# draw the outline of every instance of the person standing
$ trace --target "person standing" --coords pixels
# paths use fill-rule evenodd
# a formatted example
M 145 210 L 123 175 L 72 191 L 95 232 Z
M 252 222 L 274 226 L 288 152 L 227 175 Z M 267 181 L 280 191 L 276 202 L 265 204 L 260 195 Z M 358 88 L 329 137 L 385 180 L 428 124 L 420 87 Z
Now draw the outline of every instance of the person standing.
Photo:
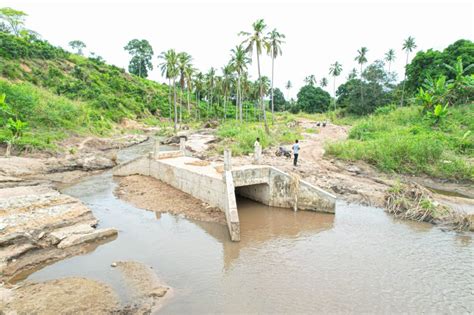
M 293 150 L 294 157 L 294 161 L 293 163 L 296 168 L 297 164 L 299 154 L 299 150 L 300 148 L 298 139 L 296 139 L 294 144 L 292 148 Z
M 254 145 L 254 164 L 260 164 L 261 160 L 262 147 L 261 146 L 260 142 L 260 138 L 257 137 L 255 142 Z

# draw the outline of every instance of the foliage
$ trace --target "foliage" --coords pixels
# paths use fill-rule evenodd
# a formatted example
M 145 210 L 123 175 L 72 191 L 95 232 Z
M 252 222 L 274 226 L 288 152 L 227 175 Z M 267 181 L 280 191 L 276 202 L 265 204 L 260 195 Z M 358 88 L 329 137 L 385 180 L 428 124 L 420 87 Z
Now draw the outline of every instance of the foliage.
M 432 120 L 426 119 L 421 107 L 398 108 L 387 113 L 361 118 L 352 128 L 347 141 L 329 144 L 326 153 L 347 160 L 363 160 L 376 166 L 383 171 L 391 171 L 409 174 L 425 174 L 437 177 L 451 179 L 465 179 L 474 180 L 474 168 L 472 161 L 474 154 L 474 137 L 467 131 L 474 130 L 474 113 L 468 104 L 451 108 L 449 115 L 445 115 L 440 119 L 435 127 L 432 126 Z
M 407 65 L 406 70 L 407 77 L 406 82 L 407 91 L 414 92 L 424 83 L 427 78 L 437 78 L 443 75 L 449 80 L 454 79 L 457 74 L 444 65 L 455 67 L 458 62 L 459 58 L 461 58 L 464 69 L 474 63 L 474 42 L 467 40 L 458 40 L 442 51 L 430 49 L 426 51 L 420 51 L 416 54 L 411 63 Z M 474 68 L 470 68 L 464 73 L 465 77 L 474 74 Z
M 17 36 L 19 36 L 22 29 L 23 29 L 24 23 L 24 19 L 28 15 L 24 12 L 7 7 L 3 7 L 5 8 L 0 8 L 0 20 L 3 20 L 5 24 L 8 28 L 10 32 L 11 32 Z
M 73 49 L 75 49 L 77 54 L 82 56 L 83 54 L 83 47 L 84 49 L 86 47 L 85 43 L 79 40 L 74 40 L 69 42 L 69 46 Z
M 321 113 L 327 110 L 329 107 L 331 100 L 330 94 L 319 87 L 315 87 L 312 83 L 307 85 L 302 87 L 297 95 L 297 104 L 299 109 L 308 113 Z
M 282 111 L 286 110 L 286 101 L 282 92 L 279 88 L 275 88 L 274 93 L 274 101 L 275 111 Z
M 145 79 L 148 75 L 148 70 L 152 70 L 153 68 L 151 61 L 154 53 L 152 48 L 148 41 L 143 39 L 144 40 L 132 39 L 124 48 L 132 57 L 129 64 L 129 72 Z

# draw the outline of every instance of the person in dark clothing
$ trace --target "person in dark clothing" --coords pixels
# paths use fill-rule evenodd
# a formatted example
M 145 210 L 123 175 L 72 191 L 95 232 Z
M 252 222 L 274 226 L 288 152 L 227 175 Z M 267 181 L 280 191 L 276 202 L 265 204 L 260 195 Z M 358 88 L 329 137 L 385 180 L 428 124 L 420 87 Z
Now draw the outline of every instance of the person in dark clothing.
M 293 149 L 294 159 L 293 165 L 296 166 L 297 166 L 298 157 L 300 148 L 299 145 L 299 141 L 296 139 L 294 144 L 292 148 Z

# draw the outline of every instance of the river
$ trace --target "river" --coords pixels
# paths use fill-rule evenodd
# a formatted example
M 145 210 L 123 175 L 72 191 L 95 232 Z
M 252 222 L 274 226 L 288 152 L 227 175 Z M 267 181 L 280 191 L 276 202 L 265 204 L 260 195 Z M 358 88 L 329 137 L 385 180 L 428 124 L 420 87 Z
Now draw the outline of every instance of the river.
M 69 276 L 84 276 L 108 283 L 116 289 L 123 300 L 127 300 L 127 293 L 121 284 L 120 274 L 110 267 L 112 262 L 122 260 L 135 260 L 152 266 L 160 278 L 175 290 L 175 295 L 159 312 L 165 314 L 241 313 L 469 313 L 474 311 L 474 256 L 473 233 L 460 233 L 445 231 L 429 224 L 397 220 L 388 215 L 381 209 L 337 202 L 336 215 L 271 208 L 246 199 L 239 199 L 238 204 L 241 227 L 241 241 L 237 243 L 230 242 L 226 227 L 218 224 L 194 221 L 166 214 L 157 214 L 139 209 L 116 198 L 112 193 L 116 186 L 110 171 L 86 179 L 62 191 L 81 200 L 91 208 L 100 222 L 100 227 L 116 227 L 119 231 L 118 239 L 96 248 L 93 252 L 61 261 L 46 267 L 29 276 L 29 280 L 46 280 Z M 123 162 L 149 150 L 149 143 L 124 150 L 118 155 Z

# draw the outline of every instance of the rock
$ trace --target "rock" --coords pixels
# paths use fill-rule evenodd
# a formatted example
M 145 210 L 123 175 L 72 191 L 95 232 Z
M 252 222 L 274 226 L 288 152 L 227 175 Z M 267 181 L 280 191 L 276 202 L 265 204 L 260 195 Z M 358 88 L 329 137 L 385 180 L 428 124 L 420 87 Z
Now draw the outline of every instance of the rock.
M 160 143 L 165 145 L 174 144 L 179 144 L 180 142 L 180 138 L 182 137 L 186 139 L 184 140 L 187 140 L 187 136 L 183 135 L 184 136 L 172 136 L 163 140 L 160 141 Z
M 93 229 L 89 224 L 78 224 L 80 225 L 76 225 L 70 226 L 56 230 L 50 233 L 49 236 L 53 241 L 53 244 L 56 244 L 60 242 L 64 239 L 72 235 L 83 234 L 87 234 L 91 233 L 95 231 L 94 227 Z
M 354 165 L 351 165 L 345 168 L 348 172 L 349 172 L 357 174 L 360 174 L 362 172 L 360 168 Z
M 57 246 L 59 248 L 65 248 L 84 243 L 89 242 L 96 241 L 105 238 L 116 236 L 119 232 L 115 229 L 111 228 L 106 228 L 108 229 L 94 230 L 93 232 L 86 234 L 74 234 L 63 239 Z
M 203 127 L 208 129 L 210 128 L 214 129 L 215 128 L 219 125 L 219 122 L 217 121 L 209 121 L 205 123 Z
M 117 268 L 117 263 L 115 262 L 114 261 L 111 265 L 111 267 L 115 268 L 116 266 Z

